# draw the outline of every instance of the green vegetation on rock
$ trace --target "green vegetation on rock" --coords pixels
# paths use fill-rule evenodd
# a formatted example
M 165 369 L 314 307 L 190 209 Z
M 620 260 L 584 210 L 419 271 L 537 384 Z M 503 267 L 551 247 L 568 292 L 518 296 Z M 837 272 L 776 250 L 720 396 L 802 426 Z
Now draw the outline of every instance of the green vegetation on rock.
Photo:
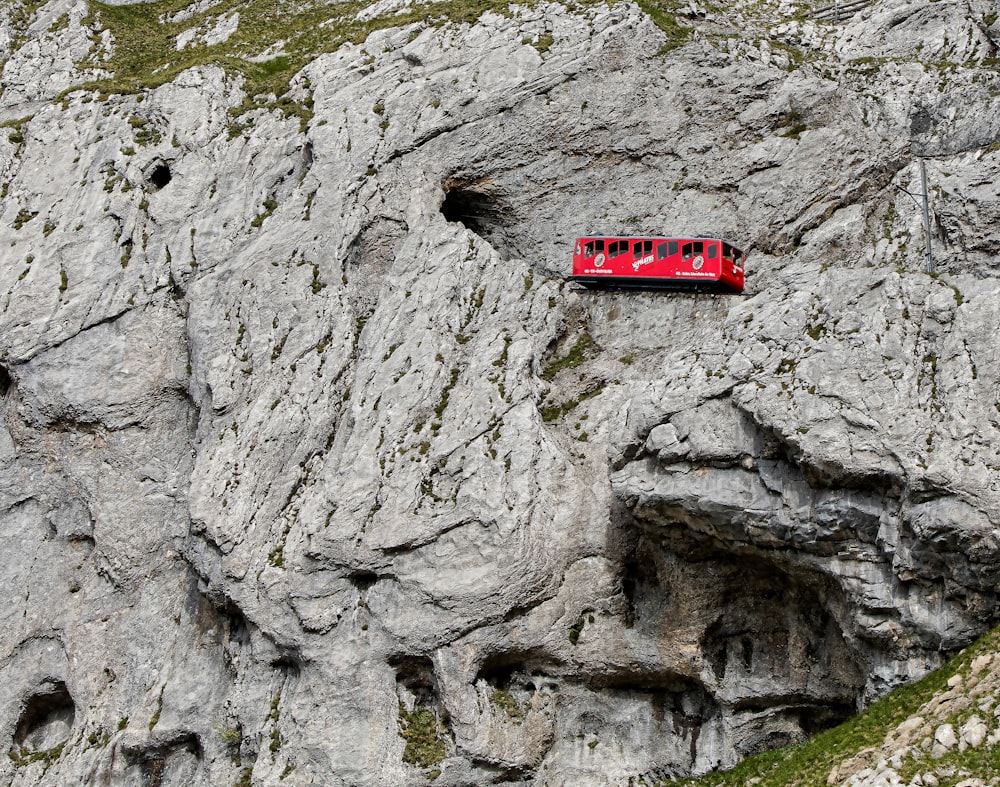
M 561 370 L 578 367 L 584 362 L 591 351 L 597 349 L 597 345 L 588 333 L 583 333 L 576 341 L 565 356 L 554 359 L 547 364 L 541 375 L 544 380 L 551 381 Z
M 402 757 L 404 762 L 426 768 L 441 762 L 446 756 L 441 726 L 433 712 L 426 709 L 416 709 L 412 712 L 407 712 L 401 704 L 399 714 L 401 734 L 406 742 Z
M 73 88 L 97 90 L 103 94 L 132 93 L 166 84 L 184 70 L 195 66 L 218 65 L 229 73 L 242 76 L 248 100 L 260 96 L 282 104 L 278 108 L 307 122 L 312 110 L 309 97 L 302 103 L 277 98 L 287 92 L 291 78 L 316 56 L 334 51 L 345 43 L 361 44 L 375 30 L 404 27 L 413 24 L 472 23 L 487 11 L 509 16 L 513 7 L 505 0 L 445 0 L 419 5 L 402 12 L 367 17 L 359 14 L 370 4 L 356 0 L 330 3 L 312 0 L 292 4 L 277 0 L 221 0 L 206 7 L 192 4 L 187 0 L 168 0 L 130 5 L 111 5 L 95 1 L 96 29 L 109 31 L 114 40 L 111 58 L 87 64 L 111 75 Z M 691 31 L 677 22 L 674 13 L 680 4 L 677 0 L 642 0 L 641 7 L 668 36 L 662 52 L 684 44 Z M 541 35 L 534 45 L 544 54 L 555 43 L 551 33 Z M 218 43 L 209 43 L 213 32 L 229 25 L 236 29 Z M 252 101 L 240 109 L 250 109 Z
M 743 787 L 751 783 L 757 787 L 825 787 L 834 769 L 860 754 L 874 750 L 872 765 L 878 760 L 878 751 L 890 733 L 906 720 L 927 712 L 924 706 L 949 688 L 949 681 L 956 676 L 967 677 L 977 656 L 1000 652 L 1000 626 L 960 652 L 946 664 L 915 683 L 895 690 L 847 722 L 823 732 L 802 744 L 753 756 L 730 771 L 715 773 L 674 783 L 691 787 Z M 931 751 L 916 746 L 904 760 L 898 774 L 905 780 L 927 770 L 950 771 L 957 777 L 963 772 L 976 777 L 1000 776 L 1000 747 L 984 745 L 962 751 L 956 747 L 940 759 L 933 757 Z M 960 724 L 977 711 L 974 703 L 971 708 L 955 703 L 962 708 L 945 717 L 930 720 L 935 727 L 945 723 Z
M 189 0 L 162 0 L 158 2 L 116 6 L 95 2 L 100 28 L 109 30 L 114 38 L 114 51 L 110 60 L 92 63 L 113 76 L 79 86 L 106 94 L 134 92 L 168 83 L 186 68 L 215 64 L 244 77 L 247 96 L 283 95 L 292 77 L 306 64 L 320 54 L 333 51 L 346 42 L 360 44 L 375 30 L 400 27 L 417 22 L 431 23 L 473 21 L 486 11 L 508 13 L 508 3 L 497 0 L 458 0 L 425 4 L 412 11 L 360 20 L 356 17 L 368 4 L 363 2 L 326 3 L 315 0 L 292 4 L 274 0 L 224 0 L 194 14 Z M 203 36 L 235 13 L 240 13 L 235 31 L 220 43 L 206 44 Z M 178 38 L 189 31 L 197 31 L 189 43 L 178 51 Z

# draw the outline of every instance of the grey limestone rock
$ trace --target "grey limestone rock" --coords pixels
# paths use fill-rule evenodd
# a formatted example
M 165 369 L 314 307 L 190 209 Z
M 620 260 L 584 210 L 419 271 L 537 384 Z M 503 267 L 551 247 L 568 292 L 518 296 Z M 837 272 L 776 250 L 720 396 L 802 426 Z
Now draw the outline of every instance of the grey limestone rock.
M 205 64 L 138 95 L 57 94 L 92 77 L 115 45 L 79 4 L 51 0 L 24 27 L 4 9 L 0 152 L 0 510 L 4 606 L 0 638 L 0 784 L 425 784 L 616 784 L 706 772 L 840 721 L 892 687 L 923 674 L 998 618 L 1000 356 L 996 350 L 1000 111 L 994 23 L 987 2 L 876 2 L 843 26 L 690 8 L 688 43 L 659 55 L 665 36 L 636 5 L 530 6 L 460 24 L 391 26 L 315 59 L 292 81 L 292 96 L 313 101 L 305 123 L 265 104 L 247 110 L 242 79 Z M 581 290 L 567 281 L 572 238 L 592 232 L 725 235 L 748 248 L 750 276 L 745 296 Z M 936 275 L 924 273 L 917 155 L 929 156 Z M 241 23 L 230 16 L 177 42 L 224 41 Z

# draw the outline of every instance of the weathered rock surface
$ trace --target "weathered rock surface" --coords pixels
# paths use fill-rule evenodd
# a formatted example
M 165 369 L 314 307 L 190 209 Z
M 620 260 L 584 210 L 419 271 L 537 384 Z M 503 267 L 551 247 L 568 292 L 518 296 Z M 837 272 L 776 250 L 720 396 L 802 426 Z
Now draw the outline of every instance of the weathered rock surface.
M 439 770 L 436 784 L 619 784 L 703 772 L 835 723 L 896 684 L 921 675 L 996 620 L 1000 541 L 1000 358 L 994 336 L 1000 316 L 1000 80 L 990 2 L 876 3 L 842 27 L 791 20 L 790 9 L 771 8 L 766 26 L 746 8 L 706 13 L 687 45 L 657 56 L 664 35 L 634 5 L 520 8 L 470 24 L 384 29 L 307 65 L 292 89 L 313 99 L 308 123 L 265 106 L 231 118 L 244 98 L 240 81 L 206 65 L 139 96 L 56 95 L 94 73 L 114 44 L 80 3 L 51 0 L 22 26 L 8 5 L 0 29 L 3 55 L 0 246 L 0 520 L 3 524 L 0 726 L 3 784 L 418 784 Z M 750 251 L 747 296 L 579 291 L 565 281 L 572 238 L 600 227 L 609 232 L 726 235 Z M 937 276 L 924 274 L 917 154 L 929 156 Z M 418 767 L 400 732 L 431 711 L 441 752 Z M 230 16 L 194 35 L 222 40 L 240 21 Z M 991 728 L 971 725 L 952 736 L 970 747 Z

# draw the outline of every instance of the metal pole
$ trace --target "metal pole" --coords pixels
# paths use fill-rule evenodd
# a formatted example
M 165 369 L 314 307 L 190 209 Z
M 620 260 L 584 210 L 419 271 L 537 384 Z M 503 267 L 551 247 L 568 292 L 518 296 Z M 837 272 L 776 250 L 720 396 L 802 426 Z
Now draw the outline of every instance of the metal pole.
M 929 273 L 934 271 L 933 265 L 931 241 L 931 233 L 926 172 L 925 159 L 920 157 L 919 162 L 920 166 L 922 201 L 924 226 L 926 246 L 925 255 L 926 271 Z

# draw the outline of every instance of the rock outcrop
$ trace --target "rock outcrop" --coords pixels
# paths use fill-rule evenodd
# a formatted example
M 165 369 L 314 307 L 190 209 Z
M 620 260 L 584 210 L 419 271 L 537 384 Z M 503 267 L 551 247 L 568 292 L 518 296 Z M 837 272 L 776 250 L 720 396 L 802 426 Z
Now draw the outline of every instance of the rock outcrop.
M 0 243 L 0 520 L 3 524 L 0 738 L 11 754 L 0 763 L 0 782 L 123 784 L 626 784 L 706 771 L 824 728 L 938 664 L 998 618 L 1000 359 L 993 336 L 1000 317 L 1000 101 L 996 15 L 988 1 L 876 2 L 840 26 L 795 17 L 791 5 L 680 9 L 688 39 L 668 38 L 638 6 L 524 6 L 462 22 L 407 21 L 311 59 L 281 97 L 254 103 L 241 76 L 206 62 L 158 86 L 119 96 L 73 87 L 108 75 L 122 45 L 87 3 L 56 0 L 4 9 Z M 590 231 L 725 235 L 749 250 L 746 296 L 580 291 L 566 280 L 572 238 Z M 203 3 L 175 49 L 226 43 L 242 19 Z M 926 159 L 933 215 L 933 276 L 924 271 L 918 156 Z M 358 17 L 388 20 L 401 7 L 377 4 Z

